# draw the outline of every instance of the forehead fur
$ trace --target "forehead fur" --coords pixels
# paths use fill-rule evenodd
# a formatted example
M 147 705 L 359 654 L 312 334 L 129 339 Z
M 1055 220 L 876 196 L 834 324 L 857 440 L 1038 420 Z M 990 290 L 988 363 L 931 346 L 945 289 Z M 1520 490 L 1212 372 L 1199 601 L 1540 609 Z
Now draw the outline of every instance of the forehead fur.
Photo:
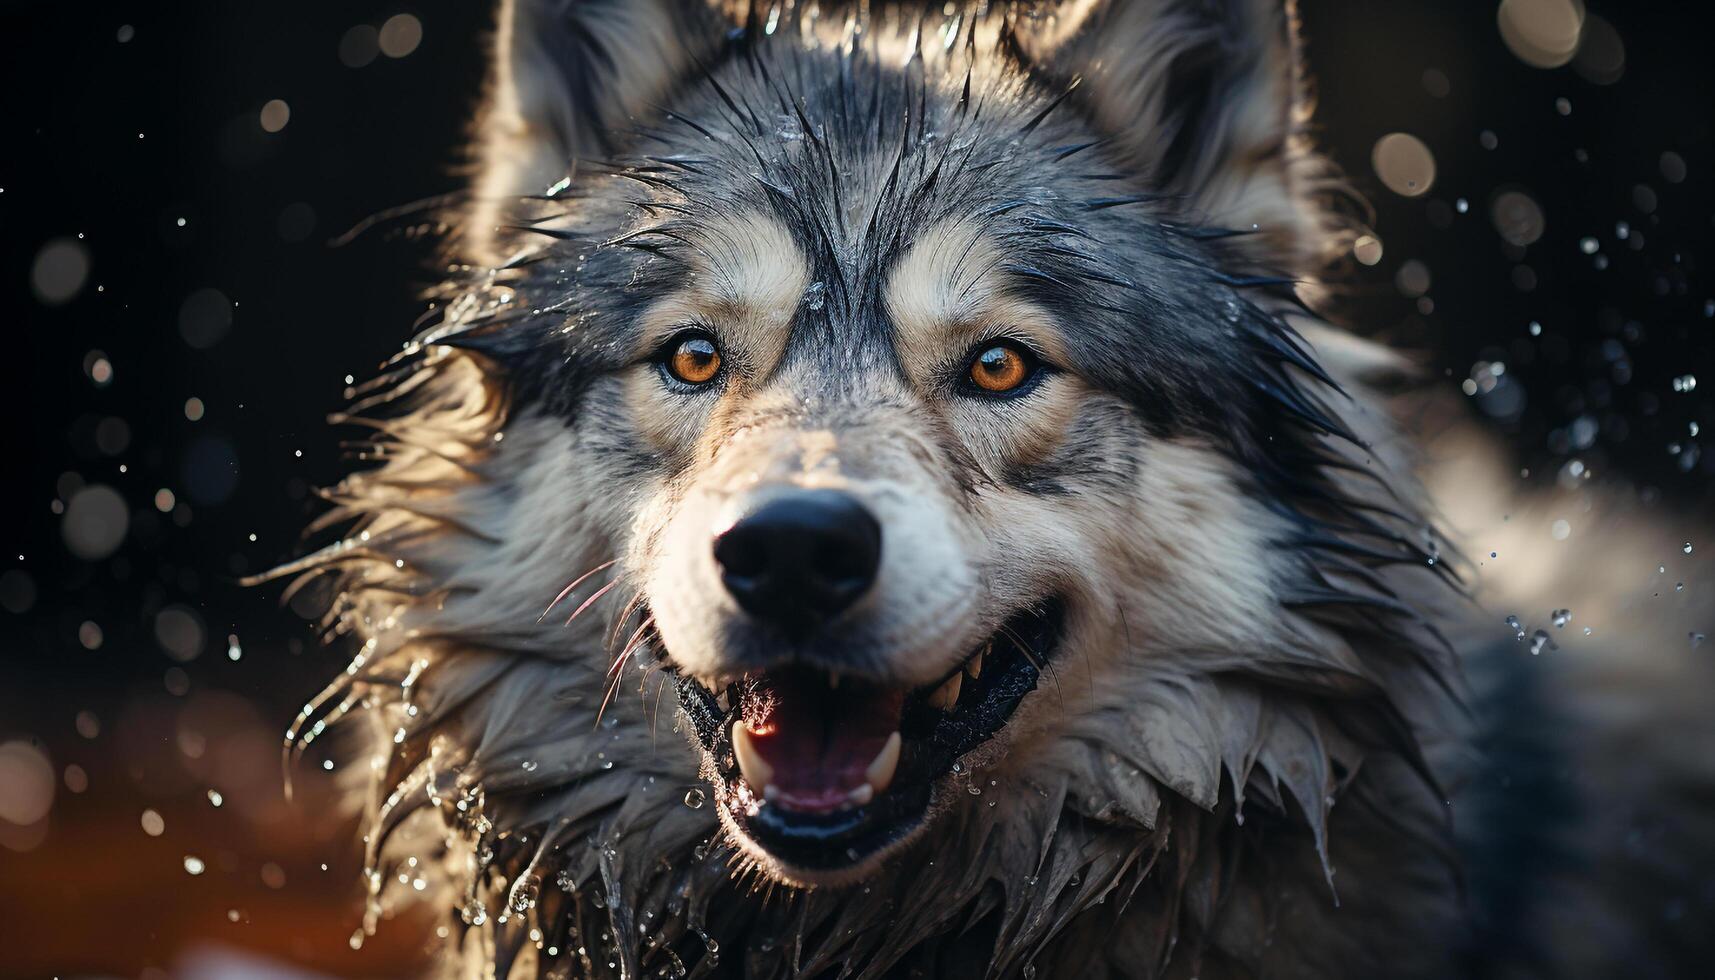
M 795 306 L 808 280 L 805 258 L 789 232 L 776 218 L 767 213 L 746 212 L 703 226 L 705 233 L 697 240 L 697 256 L 691 260 L 699 273 L 690 286 L 703 302 L 741 309 L 789 310 Z
M 1143 192 L 1104 155 L 1090 125 L 1066 102 L 1067 88 L 989 67 L 978 71 L 952 54 L 888 65 L 863 49 L 829 50 L 793 37 L 775 37 L 736 52 L 682 91 L 658 122 L 638 130 L 635 149 L 577 188 L 551 236 L 529 252 L 518 289 L 537 313 L 487 347 L 504 355 L 524 399 L 541 395 L 570 412 L 586 379 L 618 365 L 614 354 L 637 349 L 638 313 L 699 275 L 719 274 L 710 292 L 765 289 L 776 303 L 801 292 L 794 323 L 826 349 L 873 351 L 883 361 L 910 354 L 929 331 L 957 323 L 960 304 L 1003 299 L 1029 314 L 1076 326 L 1066 338 L 1068 364 L 1094 385 L 1124 397 L 1156 425 L 1230 432 L 1232 408 L 1246 403 L 1246 380 L 1234 373 L 1235 321 L 1255 310 L 1219 272 L 1219 245 L 1171 200 Z

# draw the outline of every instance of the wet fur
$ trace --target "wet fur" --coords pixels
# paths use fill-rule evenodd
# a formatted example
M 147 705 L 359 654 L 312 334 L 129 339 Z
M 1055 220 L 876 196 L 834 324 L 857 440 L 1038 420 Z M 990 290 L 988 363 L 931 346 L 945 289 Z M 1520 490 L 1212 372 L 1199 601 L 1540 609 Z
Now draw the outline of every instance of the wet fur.
M 1468 746 L 1482 737 L 1454 646 L 1466 639 L 1456 553 L 1436 531 L 1376 384 L 1401 375 L 1399 362 L 1330 328 L 1301 304 L 1346 233 L 1327 166 L 1308 150 L 1290 10 L 1256 0 L 965 7 L 787 5 L 770 34 L 770 6 L 507 0 L 482 138 L 480 189 L 459 245 L 475 271 L 445 287 L 439 317 L 341 418 L 367 427 L 376 464 L 328 492 L 342 540 L 283 570 L 328 596 L 327 628 L 358 646 L 351 668 L 295 722 L 289 741 L 311 741 L 350 711 L 367 718 L 369 929 L 398 901 L 430 901 L 447 912 L 449 976 L 703 975 L 1320 977 L 1529 971 L 1559 959 L 1533 947 L 1486 955 L 1512 921 L 1473 898 L 1454 824 L 1447 796 L 1482 772 Z M 954 658 L 1015 604 L 1062 592 L 1073 614 L 1050 678 L 939 793 L 928 830 L 861 885 L 803 889 L 719 828 L 692 750 L 650 640 L 664 629 L 680 669 L 718 673 L 728 649 L 695 634 L 715 597 L 665 587 L 696 495 L 772 465 L 794 480 L 871 481 L 920 503 L 881 516 L 922 525 L 926 560 L 951 573 L 923 594 L 967 601 L 956 632 L 929 642 L 900 605 L 850 645 L 881 674 L 911 670 L 890 652 L 921 641 L 923 658 Z M 913 401 L 944 353 L 942 324 L 991 318 L 1033 323 L 1068 366 L 1042 408 L 1001 427 L 959 408 L 926 412 Z M 659 401 L 634 362 L 684 317 L 718 317 L 760 382 L 694 414 Z M 818 469 L 817 433 L 833 433 L 845 468 Z M 407 859 L 432 880 L 426 893 L 395 884 Z

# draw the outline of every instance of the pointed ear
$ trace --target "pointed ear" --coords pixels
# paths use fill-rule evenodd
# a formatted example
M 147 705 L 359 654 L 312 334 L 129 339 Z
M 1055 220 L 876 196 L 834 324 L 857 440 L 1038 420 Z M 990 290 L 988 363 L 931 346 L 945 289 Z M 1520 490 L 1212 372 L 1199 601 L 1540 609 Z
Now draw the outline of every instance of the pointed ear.
M 569 171 L 578 158 L 604 155 L 615 151 L 614 140 L 632 119 L 648 115 L 651 106 L 660 104 L 698 59 L 706 59 L 720 42 L 728 24 L 702 0 L 501 0 L 486 104 L 478 128 L 473 235 L 478 252 L 491 243 L 493 223 L 517 195 L 540 194 Z
M 1301 86 L 1295 0 L 1067 0 L 1051 27 L 1020 40 L 1035 65 L 1061 77 L 1081 79 L 1080 96 L 1096 124 L 1107 133 L 1126 165 L 1154 187 L 1185 196 L 1206 221 L 1229 228 L 1261 230 L 1257 245 L 1276 261 L 1288 256 L 1299 273 L 1337 244 L 1312 196 L 1326 186 L 1325 162 L 1311 153 L 1304 132 L 1310 110 Z

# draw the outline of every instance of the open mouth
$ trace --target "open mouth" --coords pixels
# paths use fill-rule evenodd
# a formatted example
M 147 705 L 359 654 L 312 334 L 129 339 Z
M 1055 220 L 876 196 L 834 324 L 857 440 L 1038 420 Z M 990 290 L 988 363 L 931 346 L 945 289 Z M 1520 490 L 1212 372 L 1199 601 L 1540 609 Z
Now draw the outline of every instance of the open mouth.
M 680 701 L 704 751 L 716 798 L 736 828 L 781 863 L 808 872 L 830 872 L 850 867 L 910 835 L 926 819 L 936 781 L 951 771 L 958 759 L 999 733 L 1023 698 L 1034 689 L 1053 652 L 1063 619 L 1059 602 L 1015 614 L 945 679 L 923 688 L 903 689 L 800 664 L 749 674 L 717 691 L 681 673 L 677 683 Z

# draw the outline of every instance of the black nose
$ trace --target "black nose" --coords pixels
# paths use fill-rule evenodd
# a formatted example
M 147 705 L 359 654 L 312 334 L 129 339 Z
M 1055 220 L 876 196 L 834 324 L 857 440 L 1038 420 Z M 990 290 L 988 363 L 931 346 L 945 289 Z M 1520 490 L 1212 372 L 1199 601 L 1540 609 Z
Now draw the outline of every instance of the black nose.
M 795 490 L 774 498 L 744 516 L 714 540 L 714 557 L 721 569 L 723 583 L 741 607 L 751 615 L 792 632 L 802 632 L 833 617 L 854 603 L 874 582 L 880 562 L 881 530 L 876 520 L 861 503 L 846 493 L 826 489 Z

